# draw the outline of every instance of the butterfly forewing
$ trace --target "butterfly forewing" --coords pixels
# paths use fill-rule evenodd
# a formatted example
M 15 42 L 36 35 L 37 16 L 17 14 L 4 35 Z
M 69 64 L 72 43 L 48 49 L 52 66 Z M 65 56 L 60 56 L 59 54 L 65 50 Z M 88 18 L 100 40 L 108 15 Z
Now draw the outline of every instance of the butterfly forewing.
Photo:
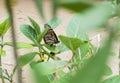
M 59 42 L 59 41 L 57 37 L 57 36 L 53 30 L 50 25 L 46 24 L 44 26 L 45 28 L 49 28 L 49 29 L 45 35 L 44 38 L 44 42 L 47 44 L 51 46 L 54 44 L 60 43 Z

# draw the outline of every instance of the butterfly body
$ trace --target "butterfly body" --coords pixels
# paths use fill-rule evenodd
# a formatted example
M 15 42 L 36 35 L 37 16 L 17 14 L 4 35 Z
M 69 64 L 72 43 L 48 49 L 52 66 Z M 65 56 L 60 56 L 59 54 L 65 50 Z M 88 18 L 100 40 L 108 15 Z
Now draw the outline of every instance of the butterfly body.
M 57 36 L 53 30 L 50 25 L 46 24 L 43 26 L 46 28 L 48 28 L 48 30 L 44 37 L 44 42 L 49 45 L 51 46 L 60 42 L 57 37 Z

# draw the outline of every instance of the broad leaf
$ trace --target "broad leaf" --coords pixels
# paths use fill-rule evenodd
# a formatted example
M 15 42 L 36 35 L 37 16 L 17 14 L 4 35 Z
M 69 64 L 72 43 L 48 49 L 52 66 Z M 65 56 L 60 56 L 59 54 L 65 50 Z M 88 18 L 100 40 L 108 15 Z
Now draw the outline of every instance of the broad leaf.
M 103 83 L 120 83 L 120 75 L 116 75 L 118 76 L 114 76 L 107 79 L 102 82 Z
M 62 21 L 61 19 L 56 17 L 57 18 L 54 18 L 47 22 L 51 27 L 53 29 L 57 27 Z
M 20 29 L 22 33 L 36 44 L 38 44 L 37 39 L 37 35 L 35 31 L 30 25 L 24 24 L 20 26 Z
M 67 27 L 66 34 L 67 32 L 67 36 L 76 37 L 81 39 L 83 35 L 87 33 L 88 31 L 96 29 L 101 26 L 105 24 L 108 20 L 112 14 L 112 8 L 111 4 L 97 4 L 97 6 L 94 6 L 94 7 L 90 9 L 85 11 L 84 13 L 80 13 L 73 16 L 70 21 Z
M 66 47 L 73 51 L 74 51 L 78 50 L 76 49 L 80 47 L 80 46 L 83 42 L 77 38 L 68 37 L 60 35 L 59 37 L 63 44 L 67 46 Z
M 30 52 L 32 53 L 28 53 L 20 56 L 19 60 L 20 64 L 20 66 L 24 66 L 33 60 L 33 59 L 37 54 L 37 52 Z
M 33 45 L 23 42 L 16 42 L 16 47 L 17 49 L 26 48 L 33 48 Z M 13 43 L 11 42 L 5 42 L 4 45 L 11 46 L 13 46 Z
M 40 34 L 41 33 L 40 28 L 40 27 L 37 23 L 36 21 L 29 17 L 28 17 L 30 22 L 31 22 L 32 25 L 36 33 L 36 34 Z
M 62 52 L 69 50 L 68 49 L 62 42 L 59 46 L 59 51 Z
M 59 7 L 62 7 L 75 12 L 80 12 L 85 10 L 91 7 L 93 5 L 87 2 L 89 1 L 85 2 L 87 1 L 75 0 L 61 0 L 59 3 Z
M 39 74 L 44 76 L 45 75 L 53 74 L 53 73 L 57 71 L 61 68 L 65 66 L 67 63 L 66 61 L 60 61 L 62 60 L 57 61 L 54 61 L 50 60 L 52 61 L 43 62 L 35 64 L 31 64 L 32 69 L 35 69 Z
M 11 25 L 10 24 L 10 20 L 8 16 L 1 24 L 0 22 L 0 35 L 3 35 L 7 32 Z
M 110 67 L 106 65 L 105 64 L 105 68 L 104 75 L 111 75 L 112 73 L 112 71 Z

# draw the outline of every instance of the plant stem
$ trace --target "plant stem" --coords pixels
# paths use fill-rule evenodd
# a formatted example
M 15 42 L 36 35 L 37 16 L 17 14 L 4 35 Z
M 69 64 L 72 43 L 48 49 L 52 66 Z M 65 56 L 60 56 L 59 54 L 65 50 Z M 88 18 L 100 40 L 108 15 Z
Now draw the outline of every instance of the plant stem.
M 2 52 L 3 46 L 3 36 L 0 36 L 0 49 Z M 2 83 L 5 83 L 2 71 L 1 73 L 1 77 Z M 2 70 L 2 60 L 1 56 L 3 55 L 0 55 L 0 66 Z
M 9 12 L 11 25 L 11 32 L 12 36 L 13 48 L 15 61 L 17 65 L 17 74 L 18 82 L 16 83 L 22 83 L 22 75 L 21 68 L 19 64 L 18 54 L 17 54 L 16 41 L 15 32 L 14 25 L 13 14 L 10 2 L 10 0 L 5 0 L 6 7 L 8 12 Z

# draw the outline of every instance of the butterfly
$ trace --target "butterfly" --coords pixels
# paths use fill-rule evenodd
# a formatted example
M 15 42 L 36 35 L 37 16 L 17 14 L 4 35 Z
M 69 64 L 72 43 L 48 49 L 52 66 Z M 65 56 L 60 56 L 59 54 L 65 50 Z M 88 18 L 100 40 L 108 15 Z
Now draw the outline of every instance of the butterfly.
M 45 45 L 46 44 L 47 44 L 51 46 L 54 46 L 52 45 L 56 44 L 60 42 L 57 37 L 57 36 L 49 24 L 44 24 L 44 28 L 48 28 L 48 30 L 46 34 L 45 34 L 43 38 L 44 38 Z

